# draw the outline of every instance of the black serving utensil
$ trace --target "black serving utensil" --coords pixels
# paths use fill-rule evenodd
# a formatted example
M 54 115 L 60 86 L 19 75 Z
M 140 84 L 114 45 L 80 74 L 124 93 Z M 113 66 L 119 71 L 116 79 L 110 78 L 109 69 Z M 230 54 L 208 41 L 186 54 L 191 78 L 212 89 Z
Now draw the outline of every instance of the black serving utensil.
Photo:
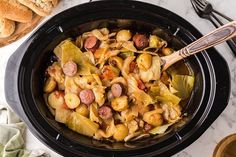
M 221 13 L 213 9 L 212 5 L 208 2 L 204 0 L 191 0 L 192 5 L 197 14 L 202 18 L 204 18 L 208 20 L 217 28 L 224 25 L 224 23 L 220 21 L 214 13 L 218 14 L 219 15 L 229 21 L 233 21 L 234 20 Z M 236 38 L 233 38 L 227 41 L 226 41 L 230 48 L 236 57 Z

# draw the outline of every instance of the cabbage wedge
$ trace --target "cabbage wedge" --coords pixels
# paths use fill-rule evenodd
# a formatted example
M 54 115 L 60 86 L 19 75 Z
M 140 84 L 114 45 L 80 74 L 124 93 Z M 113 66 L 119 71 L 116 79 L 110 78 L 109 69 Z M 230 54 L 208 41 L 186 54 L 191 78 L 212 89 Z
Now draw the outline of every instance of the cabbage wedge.
M 76 72 L 80 75 L 89 75 L 97 70 L 98 69 L 94 66 L 92 64 L 87 56 L 83 53 L 82 52 L 72 41 L 68 40 L 63 40 L 54 50 L 54 52 L 59 59 L 61 60 L 61 65 L 63 66 L 66 62 L 70 61 L 74 61 L 78 66 L 78 72 Z
M 68 127 L 74 131 L 75 131 L 83 135 L 89 136 L 92 137 L 95 133 L 98 130 L 99 126 L 98 124 L 83 116 L 78 113 L 74 112 L 70 115 L 70 116 L 68 120 L 67 119 L 67 123 Z
M 171 84 L 174 89 L 178 91 L 174 94 L 176 95 L 182 99 L 183 100 L 184 100 L 190 97 L 191 94 L 193 89 L 194 83 L 194 76 L 184 75 L 180 75 L 174 74 L 176 75 L 172 75 L 172 77 Z
M 163 83 L 161 81 L 157 81 L 156 84 L 152 85 L 150 88 L 149 94 L 153 99 L 155 101 L 167 102 L 171 102 L 175 105 L 178 105 L 181 99 L 177 96 L 171 93 L 167 86 Z

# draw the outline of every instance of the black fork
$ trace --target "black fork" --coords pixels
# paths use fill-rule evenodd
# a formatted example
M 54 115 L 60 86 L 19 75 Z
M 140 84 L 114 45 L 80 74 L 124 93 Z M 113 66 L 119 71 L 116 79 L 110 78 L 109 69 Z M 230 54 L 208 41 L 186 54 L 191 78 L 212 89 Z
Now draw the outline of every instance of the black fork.
M 221 13 L 213 9 L 212 5 L 208 2 L 204 0 L 191 0 L 192 5 L 194 9 L 199 16 L 208 20 L 217 28 L 220 26 L 224 25 L 223 22 L 220 21 L 214 13 L 218 14 L 219 15 L 229 21 L 233 21 L 234 20 Z M 236 57 L 236 38 L 233 38 L 229 40 L 228 39 L 227 43 L 234 54 Z

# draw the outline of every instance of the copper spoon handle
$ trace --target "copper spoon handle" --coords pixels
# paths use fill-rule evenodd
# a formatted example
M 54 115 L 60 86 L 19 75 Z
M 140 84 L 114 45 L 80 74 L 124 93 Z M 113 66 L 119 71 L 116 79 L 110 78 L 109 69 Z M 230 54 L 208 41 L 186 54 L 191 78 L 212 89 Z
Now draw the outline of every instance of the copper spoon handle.
M 206 35 L 202 37 L 183 48 L 167 56 L 161 57 L 162 65 L 162 71 L 166 70 L 167 68 L 176 62 L 191 55 L 195 54 L 204 50 L 208 48 L 212 47 L 221 43 L 227 40 L 236 36 L 236 21 L 233 21 L 223 26 L 218 28 Z

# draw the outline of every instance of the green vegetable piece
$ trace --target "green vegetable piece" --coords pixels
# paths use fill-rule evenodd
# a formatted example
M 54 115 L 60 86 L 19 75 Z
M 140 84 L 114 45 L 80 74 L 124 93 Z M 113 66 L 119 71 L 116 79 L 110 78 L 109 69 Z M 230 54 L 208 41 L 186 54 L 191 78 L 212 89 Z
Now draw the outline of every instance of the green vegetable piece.
M 83 135 L 89 136 L 92 137 L 95 133 L 98 130 L 99 126 L 98 124 L 83 116 L 78 113 L 74 112 L 73 112 L 67 122 L 68 127 L 74 131 L 75 131 Z
M 130 56 L 134 56 L 134 52 L 128 51 L 126 51 L 122 52 L 122 50 L 119 54 L 120 57 L 124 59 Z
M 77 46 L 73 44 L 73 42 L 67 39 L 67 40 L 62 41 L 54 50 L 54 52 L 58 58 L 60 58 L 62 66 L 69 61 L 74 61 L 78 66 L 78 74 L 81 75 L 88 75 L 97 70 L 98 69 L 94 66 L 92 64 L 89 60 L 89 59 Z
M 150 91 L 149 92 L 150 96 L 155 100 L 153 101 L 169 102 L 173 103 L 173 105 L 175 105 L 179 104 L 179 103 L 181 99 L 177 96 L 171 93 L 167 86 L 163 83 L 160 81 L 157 82 L 157 83 L 150 87 Z
M 166 132 L 166 131 L 169 127 L 170 126 L 174 124 L 172 123 L 168 123 L 170 124 L 161 125 L 163 126 L 158 126 L 149 131 L 149 133 L 154 134 L 154 135 L 157 134 L 162 134 Z
M 172 79 L 171 84 L 173 87 L 173 88 L 177 90 L 177 93 L 174 94 L 176 95 L 182 99 L 183 100 L 185 100 L 190 97 L 191 93 L 193 89 L 194 83 L 194 76 L 184 75 L 172 75 Z

